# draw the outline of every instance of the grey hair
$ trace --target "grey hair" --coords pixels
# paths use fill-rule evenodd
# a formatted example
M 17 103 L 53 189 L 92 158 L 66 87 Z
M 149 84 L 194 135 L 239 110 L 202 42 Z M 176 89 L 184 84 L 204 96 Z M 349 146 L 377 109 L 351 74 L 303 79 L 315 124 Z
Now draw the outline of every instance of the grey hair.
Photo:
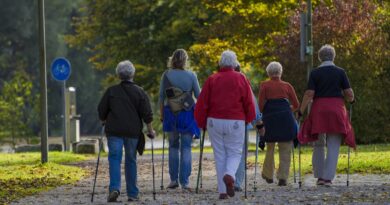
M 116 69 L 116 73 L 118 77 L 122 80 L 132 80 L 134 77 L 135 72 L 135 68 L 133 64 L 128 60 L 124 60 L 126 61 L 122 61 L 117 65 Z
M 281 77 L 283 70 L 282 66 L 279 62 L 273 61 L 271 62 L 270 62 L 266 68 L 267 73 L 269 77 Z
M 334 47 L 328 44 L 325 44 L 319 49 L 318 54 L 318 58 L 321 62 L 326 61 L 334 61 L 336 54 Z
M 237 58 L 236 53 L 230 50 L 224 50 L 226 51 L 222 52 L 221 57 L 219 61 L 219 66 L 222 67 L 231 67 L 236 68 L 239 64 L 237 60 Z

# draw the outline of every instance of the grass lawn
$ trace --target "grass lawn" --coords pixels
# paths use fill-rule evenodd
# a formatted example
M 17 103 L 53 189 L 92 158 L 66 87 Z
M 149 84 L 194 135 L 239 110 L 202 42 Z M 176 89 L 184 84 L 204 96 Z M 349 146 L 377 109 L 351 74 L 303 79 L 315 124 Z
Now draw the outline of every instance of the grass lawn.
M 369 174 L 390 174 L 390 145 L 382 144 L 376 144 L 372 145 L 358 145 L 356 152 L 352 148 L 350 151 L 350 173 Z M 307 174 L 312 173 L 312 165 L 311 161 L 312 153 L 312 147 L 308 146 L 302 146 L 301 151 L 301 168 L 303 174 Z M 347 173 L 347 153 L 348 148 L 346 146 L 342 146 L 340 150 L 339 160 L 338 162 L 337 173 Z M 265 151 L 261 151 L 259 148 L 259 153 L 258 162 L 261 167 L 263 163 L 265 155 Z M 298 150 L 296 147 L 295 152 L 295 161 L 296 171 L 298 171 Z M 279 160 L 278 151 L 276 147 L 275 152 L 275 166 L 278 167 Z M 255 155 L 248 158 L 249 165 L 254 165 L 255 161 Z M 204 153 L 211 153 L 213 152 L 211 147 L 204 147 Z M 249 151 L 254 153 L 256 148 L 254 144 L 249 145 Z M 192 149 L 195 154 L 199 153 L 199 146 Z M 162 150 L 160 149 L 155 150 L 155 154 L 162 154 Z M 144 154 L 151 154 L 151 150 L 146 150 Z M 165 153 L 167 157 L 168 149 L 166 147 Z M 291 161 L 291 172 L 293 169 L 293 165 Z
M 380 144 L 375 145 L 358 145 L 356 152 L 351 149 L 350 156 L 350 173 L 369 174 L 390 174 L 390 145 Z M 302 174 L 307 174 L 312 173 L 312 147 L 308 146 L 303 146 L 301 149 L 301 164 Z M 347 173 L 348 153 L 348 148 L 345 146 L 341 146 L 337 169 L 337 173 Z M 264 159 L 265 155 L 265 151 L 261 151 L 259 155 L 259 162 L 262 166 Z M 298 171 L 298 149 L 295 149 L 295 161 L 296 171 Z M 275 150 L 275 166 L 278 167 L 279 161 L 277 150 Z M 251 163 L 255 163 L 255 157 L 253 156 L 247 160 Z M 291 164 L 291 172 L 293 169 L 292 162 Z
M 43 164 L 40 163 L 40 153 L 28 153 L 6 154 L 0 153 L 0 204 L 6 204 L 18 198 L 33 194 L 43 190 L 47 190 L 54 187 L 65 184 L 73 183 L 82 178 L 87 173 L 80 168 L 72 166 L 62 165 L 64 163 L 75 162 L 90 159 L 93 155 L 80 155 L 67 152 L 49 152 L 49 163 Z

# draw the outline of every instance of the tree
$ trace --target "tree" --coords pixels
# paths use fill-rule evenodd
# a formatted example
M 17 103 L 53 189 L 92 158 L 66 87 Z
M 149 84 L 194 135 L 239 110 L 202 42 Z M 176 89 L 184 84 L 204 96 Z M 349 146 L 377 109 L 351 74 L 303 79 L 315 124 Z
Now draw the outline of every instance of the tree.
M 86 52 L 74 49 L 69 49 L 64 40 L 65 35 L 72 32 L 71 22 L 71 18 L 78 13 L 74 11 L 79 7 L 83 0 L 76 0 L 72 1 L 45 1 L 46 21 L 46 38 L 48 74 L 48 100 L 49 122 L 49 131 L 50 135 L 62 135 L 62 103 L 57 103 L 62 101 L 61 90 L 61 84 L 54 80 L 50 75 L 50 65 L 53 59 L 57 57 L 66 57 L 71 61 L 72 67 L 72 74 L 66 85 L 76 87 L 78 92 L 77 95 L 78 112 L 82 115 L 81 122 L 81 132 L 84 134 L 93 134 L 98 132 L 99 123 L 96 111 L 97 101 L 93 96 L 98 96 L 101 78 L 95 69 L 93 70 L 87 60 Z M 0 91 L 4 85 L 12 79 L 16 72 L 23 72 L 29 76 L 27 80 L 34 82 L 39 82 L 38 30 L 37 1 L 25 0 L 3 0 L 0 9 L 0 18 L 3 20 L 0 29 Z M 28 126 L 34 131 L 34 135 L 38 135 L 39 129 L 34 125 L 40 121 L 37 117 L 35 122 L 31 122 Z M 39 91 L 39 83 L 33 83 L 32 91 L 32 95 L 38 95 Z M 25 112 L 34 113 L 33 109 Z
M 390 111 L 390 100 L 382 97 L 390 92 L 390 85 L 388 79 L 384 76 L 388 75 L 386 70 L 389 66 L 389 33 L 384 31 L 383 26 L 388 25 L 389 21 L 385 16 L 383 11 L 387 8 L 372 1 L 366 0 L 361 1 L 353 0 L 334 0 L 329 3 L 321 1 L 314 7 L 313 18 L 313 33 L 314 51 L 317 51 L 323 44 L 330 44 L 334 46 L 336 50 L 336 55 L 335 64 L 345 69 L 348 74 L 357 99 L 357 103 L 354 107 L 353 122 L 357 137 L 358 142 L 366 143 L 371 142 L 389 141 L 389 136 L 386 136 L 385 130 L 389 130 L 389 117 L 386 113 Z M 298 93 L 302 94 L 306 86 L 306 70 L 303 65 L 299 61 L 299 10 L 296 10 L 294 14 L 290 18 L 289 29 L 280 34 L 273 35 L 271 44 L 274 44 L 277 49 L 274 50 L 273 55 L 278 56 L 285 68 L 285 75 L 298 89 Z M 315 65 L 319 64 L 318 60 L 314 57 Z
M 166 69 L 167 59 L 176 48 L 188 48 L 194 40 L 193 34 L 193 28 L 200 26 L 200 12 L 198 3 L 190 0 L 154 1 L 135 0 L 131 1 L 87 0 L 85 5 L 81 10 L 83 15 L 75 19 L 74 23 L 76 34 L 68 36 L 67 40 L 71 46 L 86 49 L 91 55 L 90 60 L 96 69 L 102 70 L 111 69 L 110 73 L 112 73 L 118 62 L 129 58 L 135 65 L 137 70 L 135 81 L 144 87 L 155 96 L 157 92 L 161 73 Z M 112 83 L 113 78 L 109 78 L 106 86 Z
M 16 138 L 27 138 L 33 136 L 33 127 L 38 127 L 38 96 L 33 94 L 33 86 L 28 74 L 26 72 L 21 71 L 15 73 L 13 77 L 10 82 L 5 82 L 3 87 L 1 91 L 0 102 L 0 130 L 2 130 L 0 137 L 11 137 L 12 141 L 15 147 L 16 142 Z
M 305 87 L 306 71 L 299 62 L 299 1 L 281 0 L 268 0 L 264 1 L 246 0 L 235 1 L 231 0 L 201 0 L 197 1 L 185 0 L 152 0 L 148 1 L 138 0 L 127 1 L 87 0 L 85 6 L 81 8 L 82 16 L 74 19 L 75 34 L 68 36 L 67 41 L 71 46 L 86 50 L 90 56 L 89 61 L 99 70 L 113 69 L 120 60 L 129 59 L 136 64 L 136 82 L 147 89 L 156 102 L 159 81 L 162 73 L 166 68 L 167 59 L 176 48 L 183 48 L 189 50 L 192 69 L 196 71 L 202 84 L 208 75 L 216 71 L 218 57 L 223 50 L 230 49 L 236 52 L 245 74 L 251 79 L 255 91 L 259 82 L 267 78 L 264 71 L 265 66 L 272 60 L 280 61 L 284 67 L 284 79 L 292 83 L 302 96 Z M 388 57 L 389 26 L 389 7 L 387 2 L 362 0 L 332 0 L 322 1 L 313 1 L 314 9 L 313 24 L 314 47 L 316 51 L 323 43 L 330 43 L 336 46 L 337 54 L 336 63 L 348 70 L 360 104 L 355 105 L 358 115 L 368 115 L 372 113 L 384 112 L 389 109 L 387 100 L 384 100 L 374 107 L 372 103 L 387 91 L 389 67 Z M 383 134 L 376 134 L 374 129 L 389 130 L 388 117 L 381 115 L 377 121 L 363 124 L 363 118 L 354 119 L 358 134 L 372 136 L 372 141 L 387 140 Z M 115 79 L 112 74 L 104 81 L 104 86 L 112 84 Z M 368 68 L 372 68 L 373 72 L 368 72 Z

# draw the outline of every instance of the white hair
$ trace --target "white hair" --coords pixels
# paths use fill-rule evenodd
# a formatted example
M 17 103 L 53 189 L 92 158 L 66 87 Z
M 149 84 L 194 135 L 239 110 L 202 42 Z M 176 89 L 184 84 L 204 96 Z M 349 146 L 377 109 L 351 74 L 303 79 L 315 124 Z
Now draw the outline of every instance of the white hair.
M 269 77 L 281 77 L 283 70 L 282 66 L 279 62 L 273 61 L 274 62 L 270 62 L 266 68 L 267 73 Z
M 128 60 L 126 60 L 119 63 L 116 68 L 116 73 L 118 77 L 122 80 L 132 80 L 134 76 L 135 72 L 135 68 L 133 64 Z
M 219 62 L 219 66 L 222 67 L 231 67 L 235 68 L 239 65 L 237 60 L 237 56 L 236 56 L 235 52 L 234 52 L 230 50 L 225 50 L 221 55 L 220 61 Z
M 325 44 L 319 49 L 318 54 L 318 58 L 321 62 L 326 61 L 334 61 L 336 54 L 334 47 L 328 44 Z

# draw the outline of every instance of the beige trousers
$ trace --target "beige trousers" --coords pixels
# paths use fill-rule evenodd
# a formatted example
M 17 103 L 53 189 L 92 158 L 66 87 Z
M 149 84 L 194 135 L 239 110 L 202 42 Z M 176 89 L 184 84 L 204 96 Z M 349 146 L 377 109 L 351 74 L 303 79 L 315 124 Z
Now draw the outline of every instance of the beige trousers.
M 277 179 L 282 179 L 287 180 L 289 175 L 289 170 L 290 166 L 291 158 L 292 140 L 287 142 L 278 142 L 279 158 L 279 167 L 277 173 Z M 274 171 L 275 167 L 274 156 L 275 143 L 266 143 L 266 153 L 263 168 L 262 173 L 265 177 L 269 179 L 273 179 Z

